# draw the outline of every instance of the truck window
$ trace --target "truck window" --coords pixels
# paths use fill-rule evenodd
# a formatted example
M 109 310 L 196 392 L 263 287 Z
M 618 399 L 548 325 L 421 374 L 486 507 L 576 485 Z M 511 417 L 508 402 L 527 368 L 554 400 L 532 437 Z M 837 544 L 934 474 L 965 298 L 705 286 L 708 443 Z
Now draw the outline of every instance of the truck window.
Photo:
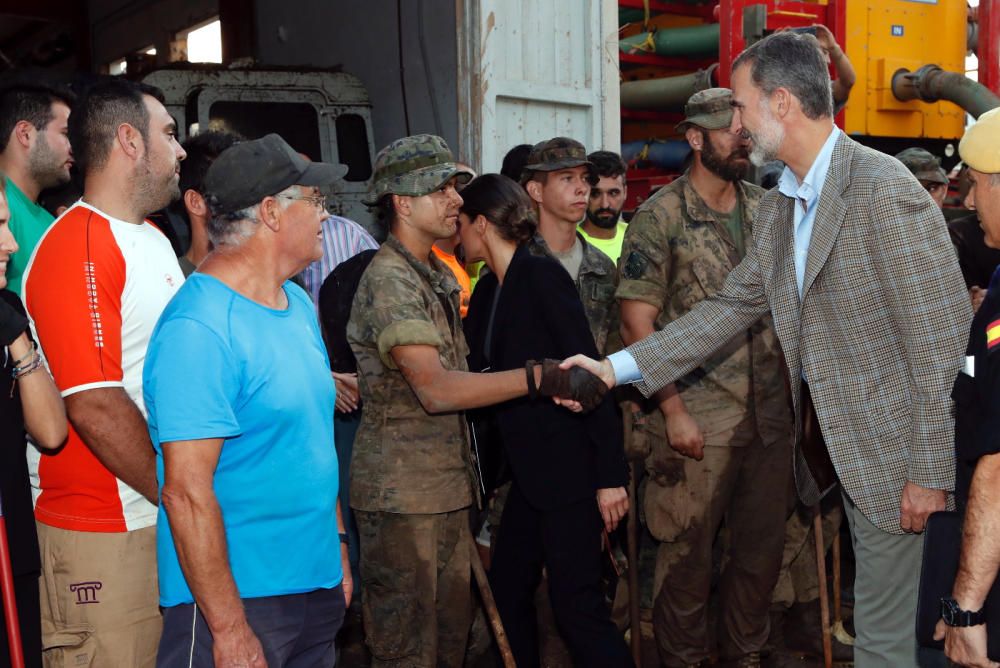
M 278 133 L 296 150 L 308 156 L 311 160 L 321 161 L 323 157 L 320 144 L 319 119 L 316 108 L 312 104 L 297 102 L 216 101 L 212 104 L 209 110 L 210 128 L 236 132 L 249 139 L 256 139 L 273 132 Z M 338 143 L 340 133 L 338 125 Z
M 351 182 L 362 182 L 368 180 L 372 175 L 372 169 L 367 132 L 364 118 L 357 114 L 342 114 L 336 117 L 335 123 L 337 144 L 340 162 L 348 166 L 349 170 L 344 179 Z

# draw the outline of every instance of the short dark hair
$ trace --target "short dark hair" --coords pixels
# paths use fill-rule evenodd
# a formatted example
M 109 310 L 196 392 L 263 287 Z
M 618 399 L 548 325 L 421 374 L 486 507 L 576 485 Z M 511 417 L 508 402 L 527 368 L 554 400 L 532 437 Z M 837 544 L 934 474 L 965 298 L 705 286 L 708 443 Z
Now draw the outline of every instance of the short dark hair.
M 41 82 L 37 83 L 19 82 L 0 87 L 0 152 L 5 151 L 11 134 L 16 124 L 21 121 L 27 121 L 37 130 L 43 130 L 53 118 L 52 107 L 53 103 L 62 103 L 72 108 L 74 101 L 74 95 L 67 89 Z
M 818 42 L 812 35 L 789 32 L 778 32 L 770 35 L 748 47 L 733 61 L 731 70 L 735 72 L 741 65 L 749 65 L 752 82 L 769 98 L 778 87 L 787 89 L 800 101 L 804 115 L 813 120 L 833 115 L 832 93 L 828 68 Z
M 117 128 L 125 122 L 139 131 L 144 140 L 148 139 L 149 115 L 142 97 L 149 95 L 161 103 L 166 102 L 162 92 L 156 87 L 115 77 L 109 77 L 88 88 L 83 94 L 69 121 L 70 138 L 76 160 L 82 173 L 101 168 L 106 164 Z
M 182 194 L 188 190 L 192 190 L 204 195 L 203 182 L 210 166 L 223 151 L 243 139 L 240 135 L 225 131 L 209 130 L 190 137 L 182 144 L 187 156 L 181 163 L 181 168 L 179 180 L 179 189 Z
M 596 151 L 588 155 L 588 160 L 595 165 L 599 177 L 612 177 L 623 176 L 623 181 L 628 168 L 626 164 L 619 154 L 609 151 Z
M 532 202 L 525 191 L 516 182 L 501 174 L 485 174 L 472 180 L 462 191 L 463 204 L 459 210 L 473 220 L 480 215 L 496 227 L 502 238 L 520 244 L 524 243 L 532 239 L 537 228 L 537 221 Z
M 387 231 L 391 231 L 393 224 L 397 218 L 397 214 L 393 198 L 392 193 L 386 193 L 373 205 L 368 207 L 373 212 L 374 221 Z
M 510 149 L 504 157 L 500 173 L 515 181 L 520 181 L 522 172 L 525 164 L 532 149 L 532 145 L 526 144 L 521 144 Z

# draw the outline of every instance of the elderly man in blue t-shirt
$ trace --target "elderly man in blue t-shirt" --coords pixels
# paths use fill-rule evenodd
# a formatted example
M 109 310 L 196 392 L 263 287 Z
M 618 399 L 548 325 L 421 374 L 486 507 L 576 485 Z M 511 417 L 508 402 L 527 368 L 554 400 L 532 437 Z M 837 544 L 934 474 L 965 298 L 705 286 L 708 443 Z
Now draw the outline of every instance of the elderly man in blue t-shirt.
M 333 666 L 335 659 L 334 639 L 352 593 L 352 579 L 342 566 L 347 560 L 338 496 L 338 470 L 333 431 L 335 388 L 310 297 L 289 279 L 322 254 L 320 225 L 326 206 L 319 189 L 344 175 L 345 167 L 305 161 L 274 134 L 227 148 L 211 166 L 204 182 L 213 217 L 208 231 L 215 248 L 169 303 L 152 335 L 144 369 L 144 392 L 152 440 L 156 449 L 161 501 L 158 526 L 160 602 L 164 609 L 164 630 L 158 653 L 159 666 Z

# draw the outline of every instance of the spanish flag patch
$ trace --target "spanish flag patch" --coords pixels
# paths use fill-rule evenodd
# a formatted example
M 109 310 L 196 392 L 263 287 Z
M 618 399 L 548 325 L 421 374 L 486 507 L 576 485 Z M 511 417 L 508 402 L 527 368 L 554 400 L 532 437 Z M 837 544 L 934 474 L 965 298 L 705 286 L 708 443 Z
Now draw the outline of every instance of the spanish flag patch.
M 997 319 L 988 324 L 986 328 L 986 336 L 987 350 L 992 351 L 995 347 L 1000 346 L 1000 319 Z

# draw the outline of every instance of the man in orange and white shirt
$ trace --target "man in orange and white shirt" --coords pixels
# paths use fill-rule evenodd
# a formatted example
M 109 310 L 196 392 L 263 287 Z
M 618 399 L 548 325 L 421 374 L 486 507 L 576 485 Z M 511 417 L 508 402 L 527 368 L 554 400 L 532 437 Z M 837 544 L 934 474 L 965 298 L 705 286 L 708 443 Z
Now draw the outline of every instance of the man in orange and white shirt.
M 53 456 L 28 448 L 42 560 L 41 594 L 43 655 L 46 666 L 154 666 L 161 625 L 158 607 L 155 533 L 157 494 L 154 452 L 147 432 L 141 375 L 149 337 L 160 314 L 184 279 L 166 236 L 144 218 L 177 198 L 179 165 L 186 154 L 176 141 L 175 125 L 162 103 L 162 95 L 156 88 L 116 79 L 94 85 L 85 95 L 69 125 L 84 178 L 84 197 L 60 217 L 42 238 L 26 269 L 24 295 L 33 330 L 63 397 L 71 428 L 66 446 Z

